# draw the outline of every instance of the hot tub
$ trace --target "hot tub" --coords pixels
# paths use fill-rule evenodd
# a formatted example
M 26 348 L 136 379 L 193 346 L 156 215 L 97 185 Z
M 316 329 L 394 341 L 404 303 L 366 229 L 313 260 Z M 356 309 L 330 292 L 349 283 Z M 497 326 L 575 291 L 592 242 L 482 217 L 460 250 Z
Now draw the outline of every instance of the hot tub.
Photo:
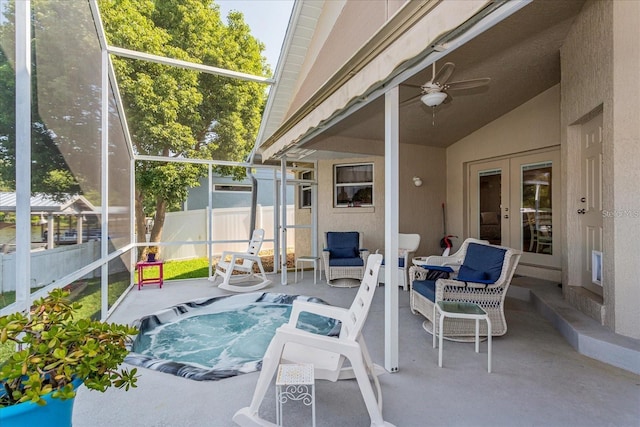
M 180 304 L 143 317 L 133 324 L 140 330 L 131 347 L 131 351 L 125 360 L 126 363 L 196 380 L 216 380 L 259 370 L 267 347 L 277 328 L 288 321 L 294 299 L 324 303 L 321 299 L 304 296 L 257 292 L 253 293 L 214 297 Z M 299 320 L 299 327 L 322 335 L 338 335 L 340 327 L 339 321 L 308 313 L 302 313 Z

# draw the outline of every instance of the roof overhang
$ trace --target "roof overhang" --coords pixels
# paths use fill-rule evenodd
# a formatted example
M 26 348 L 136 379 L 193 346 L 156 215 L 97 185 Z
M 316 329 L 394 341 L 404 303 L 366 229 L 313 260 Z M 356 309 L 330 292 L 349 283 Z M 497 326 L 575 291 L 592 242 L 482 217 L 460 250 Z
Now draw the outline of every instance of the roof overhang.
M 282 157 L 295 150 L 300 151 L 305 143 L 324 128 L 359 109 L 419 70 L 445 55 L 528 4 L 531 0 L 522 0 L 507 2 L 496 2 L 480 0 L 457 2 L 409 2 L 401 9 L 339 70 L 305 103 L 284 122 L 259 146 L 263 160 Z

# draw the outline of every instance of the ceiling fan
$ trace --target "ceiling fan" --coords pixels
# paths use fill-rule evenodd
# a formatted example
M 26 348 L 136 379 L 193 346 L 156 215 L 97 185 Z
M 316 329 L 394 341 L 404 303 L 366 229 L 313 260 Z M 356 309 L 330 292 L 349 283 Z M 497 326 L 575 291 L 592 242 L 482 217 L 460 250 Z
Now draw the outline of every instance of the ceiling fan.
M 436 65 L 434 61 L 433 66 L 432 79 L 428 82 L 420 86 L 421 90 L 421 94 L 407 100 L 405 104 L 413 101 L 419 99 L 426 105 L 434 108 L 444 103 L 451 102 L 452 98 L 448 91 L 453 91 L 469 89 L 486 86 L 490 83 L 491 78 L 482 78 L 460 81 L 448 82 L 455 68 L 454 63 L 448 62 L 436 72 Z

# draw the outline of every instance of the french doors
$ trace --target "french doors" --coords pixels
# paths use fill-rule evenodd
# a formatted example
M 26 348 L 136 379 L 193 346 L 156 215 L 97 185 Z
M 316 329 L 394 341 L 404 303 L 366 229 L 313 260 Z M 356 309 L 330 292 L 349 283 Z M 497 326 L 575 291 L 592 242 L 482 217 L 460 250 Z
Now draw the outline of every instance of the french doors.
M 505 158 L 474 163 L 469 166 L 468 186 L 469 190 L 468 217 L 468 227 L 470 236 L 518 249 L 522 251 L 521 263 L 540 267 L 560 268 L 561 262 L 559 237 L 561 236 L 560 207 L 560 159 L 559 148 L 528 154 L 520 154 Z

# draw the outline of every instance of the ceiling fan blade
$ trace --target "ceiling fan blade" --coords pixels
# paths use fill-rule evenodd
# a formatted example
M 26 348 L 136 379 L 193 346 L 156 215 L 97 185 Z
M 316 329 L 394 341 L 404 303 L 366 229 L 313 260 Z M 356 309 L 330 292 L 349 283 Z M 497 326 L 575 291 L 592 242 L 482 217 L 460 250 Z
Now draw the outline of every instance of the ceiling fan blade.
M 450 62 L 446 62 L 440 69 L 433 77 L 431 81 L 433 83 L 438 83 L 443 86 L 450 77 L 455 69 L 455 65 Z
M 491 80 L 490 78 L 480 78 L 478 79 L 466 80 L 462 81 L 452 82 L 445 85 L 444 90 L 455 90 L 468 89 L 485 86 L 489 84 Z
M 422 93 L 420 94 L 419 94 L 409 98 L 408 99 L 401 102 L 399 104 L 400 107 L 405 106 L 409 104 L 413 103 L 419 100 L 423 95 Z

